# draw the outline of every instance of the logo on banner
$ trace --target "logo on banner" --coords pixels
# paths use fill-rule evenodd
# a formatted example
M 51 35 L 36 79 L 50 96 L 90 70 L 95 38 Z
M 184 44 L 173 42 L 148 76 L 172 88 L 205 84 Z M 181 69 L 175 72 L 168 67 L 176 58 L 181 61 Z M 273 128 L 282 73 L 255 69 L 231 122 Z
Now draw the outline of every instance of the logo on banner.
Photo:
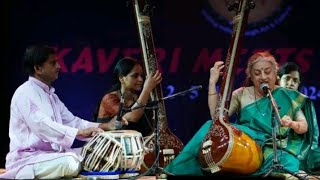
M 264 32 L 266 32 L 276 27 L 282 23 L 287 17 L 292 10 L 292 5 L 288 3 L 288 0 L 254 0 L 255 7 L 250 10 L 248 21 L 247 29 L 245 33 L 246 36 L 254 36 Z M 232 0 L 208 0 L 201 12 L 205 19 L 212 25 L 216 28 L 228 33 L 232 33 L 232 19 L 235 15 L 235 11 L 229 11 L 227 7 L 231 5 L 236 1 Z

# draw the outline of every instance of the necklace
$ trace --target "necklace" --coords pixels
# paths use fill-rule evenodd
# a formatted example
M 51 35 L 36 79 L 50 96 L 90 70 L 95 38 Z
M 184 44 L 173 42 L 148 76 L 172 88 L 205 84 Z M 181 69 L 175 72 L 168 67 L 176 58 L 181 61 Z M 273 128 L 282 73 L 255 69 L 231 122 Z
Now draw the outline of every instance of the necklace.
M 256 101 L 254 101 L 258 111 L 263 117 L 265 116 L 267 111 L 268 111 L 268 108 L 266 109 L 264 113 L 263 114 L 259 107 L 257 103 L 256 92 L 254 87 L 254 100 Z M 269 106 L 269 103 L 268 104 Z

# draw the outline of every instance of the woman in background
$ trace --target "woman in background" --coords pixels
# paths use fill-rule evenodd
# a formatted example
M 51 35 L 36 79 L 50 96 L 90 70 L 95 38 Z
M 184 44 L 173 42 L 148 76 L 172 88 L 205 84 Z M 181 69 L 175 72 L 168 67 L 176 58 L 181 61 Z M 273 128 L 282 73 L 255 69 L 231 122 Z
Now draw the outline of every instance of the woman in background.
M 296 63 L 292 62 L 286 62 L 286 63 L 282 65 L 279 69 L 278 73 L 279 81 L 279 85 L 283 87 L 299 91 L 300 86 L 301 82 L 301 73 L 300 68 Z
M 301 164 L 301 169 L 305 170 L 309 173 L 315 174 L 319 174 L 320 164 L 320 150 L 318 146 L 319 142 L 319 130 L 318 123 L 316 115 L 314 108 L 314 105 L 310 98 L 307 98 L 305 107 L 303 110 L 305 114 L 313 114 L 310 116 L 306 116 L 309 117 L 308 124 L 309 127 L 308 134 L 312 137 L 310 141 L 311 147 L 309 152 L 305 158 L 303 159 L 305 159 L 304 163 Z M 286 62 L 279 68 L 278 72 L 279 86 L 298 91 L 302 90 L 301 89 L 302 80 L 301 71 L 300 67 L 294 62 Z
M 153 109 L 147 109 L 144 107 L 147 103 L 149 99 L 151 91 L 162 81 L 162 74 L 158 71 L 155 72 L 147 78 L 144 83 L 144 76 L 143 69 L 142 65 L 138 61 L 138 60 L 131 57 L 124 57 L 118 61 L 114 69 L 113 74 L 113 83 L 112 87 L 108 90 L 101 100 L 98 107 L 97 111 L 95 114 L 95 118 L 97 122 L 108 122 L 117 115 L 120 109 L 120 102 L 121 98 L 124 100 L 122 109 L 123 108 L 127 109 L 132 108 L 130 109 L 138 108 L 136 109 L 124 114 L 122 118 L 126 119 L 129 124 L 122 127 L 121 129 L 126 129 L 135 130 L 141 132 L 142 136 L 146 136 L 152 133 L 153 125 L 152 121 L 153 115 Z

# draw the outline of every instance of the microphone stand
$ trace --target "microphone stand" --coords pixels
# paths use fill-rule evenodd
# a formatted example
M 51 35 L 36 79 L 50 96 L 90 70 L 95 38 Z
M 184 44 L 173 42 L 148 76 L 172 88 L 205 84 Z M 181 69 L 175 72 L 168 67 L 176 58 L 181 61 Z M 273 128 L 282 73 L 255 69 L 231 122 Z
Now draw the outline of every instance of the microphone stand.
M 116 131 L 117 130 L 121 129 L 122 127 L 122 123 L 121 121 L 122 117 L 125 113 L 125 109 L 124 105 L 125 101 L 125 93 L 127 92 L 125 92 L 122 94 L 120 89 L 121 96 L 119 108 L 119 111 L 118 112 L 116 121 L 114 123 Z
M 154 174 L 156 175 L 156 179 L 162 179 L 166 178 L 162 176 L 162 172 L 164 172 L 163 167 L 162 169 L 159 165 L 160 143 L 159 138 L 159 115 L 158 117 L 159 109 L 159 105 L 158 107 L 159 102 L 164 101 L 164 100 L 173 98 L 177 96 L 182 96 L 188 93 L 193 91 L 202 89 L 202 86 L 201 85 L 194 87 L 184 91 L 159 99 L 160 100 L 155 100 L 150 102 L 145 105 L 140 105 L 130 109 L 126 110 L 125 111 L 124 113 L 130 112 L 133 110 L 145 107 L 152 107 L 154 111 L 155 115 L 155 126 L 154 130 L 155 138 L 155 161 L 152 166 L 148 169 L 149 170 L 142 175 L 147 175 Z
M 276 119 L 278 120 L 277 122 L 280 123 L 280 119 L 279 109 L 274 99 L 270 90 L 271 89 L 267 89 L 267 96 L 270 98 L 272 107 L 272 115 L 271 119 L 272 131 L 272 136 L 273 154 L 273 163 L 269 171 L 263 176 L 264 178 L 268 176 L 269 176 L 269 174 L 275 170 L 281 170 L 292 175 L 299 179 L 303 180 L 305 179 L 292 172 L 286 169 L 282 166 L 278 160 L 277 153 L 277 148 L 276 129 Z
M 154 174 L 156 175 L 156 179 L 159 179 L 163 170 L 159 165 L 159 158 L 160 150 L 159 133 L 159 118 L 158 114 L 159 112 L 159 108 L 158 104 L 154 106 L 155 120 L 155 127 L 154 131 L 155 137 L 155 161 L 149 170 L 145 173 L 146 175 L 150 174 Z

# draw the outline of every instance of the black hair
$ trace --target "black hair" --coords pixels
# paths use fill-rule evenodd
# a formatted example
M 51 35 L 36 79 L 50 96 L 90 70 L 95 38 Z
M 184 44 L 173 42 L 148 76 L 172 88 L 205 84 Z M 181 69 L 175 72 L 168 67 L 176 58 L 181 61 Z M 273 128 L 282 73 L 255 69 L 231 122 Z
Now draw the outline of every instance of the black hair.
M 288 74 L 293 71 L 297 71 L 299 74 L 300 83 L 299 84 L 298 89 L 302 88 L 301 87 L 302 78 L 301 71 L 300 67 L 294 62 L 287 62 L 285 63 L 279 68 L 278 73 L 279 78 L 281 78 L 284 74 Z
M 125 76 L 129 74 L 131 70 L 136 66 L 134 65 L 141 65 L 138 61 L 138 60 L 131 57 L 122 57 L 117 63 L 114 68 L 113 75 L 113 80 L 112 87 L 105 93 L 113 92 L 111 91 L 119 90 L 121 87 L 121 83 L 119 79 L 120 76 Z
M 301 81 L 301 71 L 299 66 L 294 62 L 287 62 L 284 64 L 279 68 L 278 75 L 280 78 L 285 74 L 289 74 L 290 72 L 295 71 L 299 72 L 299 76 Z
M 24 69 L 28 75 L 33 76 L 35 72 L 34 66 L 40 66 L 48 59 L 50 55 L 55 54 L 55 49 L 46 45 L 33 45 L 26 48 L 23 59 L 23 63 Z
M 93 120 L 96 121 L 98 116 L 99 110 L 100 105 L 103 97 L 104 97 L 104 95 L 114 91 L 122 89 L 121 88 L 121 83 L 119 79 L 120 76 L 124 76 L 128 75 L 135 66 L 136 65 L 141 65 L 137 59 L 130 57 L 123 57 L 117 62 L 114 68 L 113 73 L 112 85 L 110 89 L 107 90 L 99 101 L 97 105 L 96 109 L 93 115 Z

